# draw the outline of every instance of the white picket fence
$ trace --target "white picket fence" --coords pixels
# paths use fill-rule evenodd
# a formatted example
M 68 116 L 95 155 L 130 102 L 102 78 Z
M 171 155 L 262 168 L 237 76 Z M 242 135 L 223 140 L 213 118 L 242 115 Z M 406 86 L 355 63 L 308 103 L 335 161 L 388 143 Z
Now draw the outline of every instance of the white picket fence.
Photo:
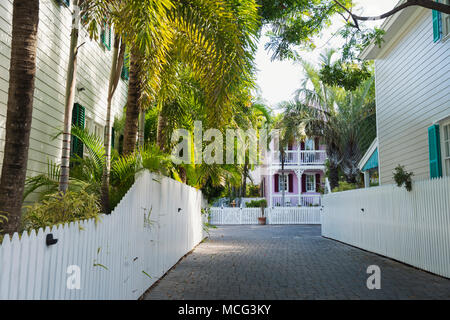
M 201 214 L 202 192 L 165 177 L 145 172 L 138 177 L 136 182 L 111 215 L 103 216 L 97 224 L 92 220 L 52 228 L 24 234 L 19 238 L 17 232 L 11 239 L 7 235 L 0 247 L 0 299 L 137 299 L 156 281 L 182 257 L 196 246 L 204 237 L 204 225 L 207 216 Z M 46 246 L 46 236 L 51 233 L 58 240 L 55 245 Z M 76 289 L 78 274 L 80 281 L 80 289 Z
M 442 276 L 450 277 L 450 177 L 412 183 L 414 188 L 409 192 L 402 188 L 392 185 L 328 194 L 323 198 L 324 208 L 322 219 L 322 235 L 334 239 L 392 258 Z
M 266 208 L 264 214 L 267 219 L 266 224 L 321 224 L 321 207 L 275 207 L 273 208 Z M 210 223 L 214 225 L 223 225 L 258 224 L 258 217 L 261 217 L 261 208 L 214 208 L 216 207 L 210 209 Z

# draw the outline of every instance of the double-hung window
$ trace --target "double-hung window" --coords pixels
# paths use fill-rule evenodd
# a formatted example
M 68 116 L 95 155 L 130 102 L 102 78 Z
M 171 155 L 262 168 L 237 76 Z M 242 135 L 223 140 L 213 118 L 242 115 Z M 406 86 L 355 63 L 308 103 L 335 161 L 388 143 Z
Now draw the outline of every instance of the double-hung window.
M 315 175 L 306 174 L 306 192 L 316 192 L 316 186 Z
M 449 35 L 450 33 L 450 14 L 446 14 L 442 13 L 442 36 L 445 37 Z M 450 5 L 450 0 L 443 0 L 443 3 L 449 5 Z
M 284 175 L 280 175 L 279 178 L 279 190 L 280 192 L 284 191 L 289 192 L 288 183 L 288 175 L 286 174 Z
M 436 10 L 432 10 L 433 30 L 433 40 L 434 42 L 438 42 L 439 40 L 444 39 L 448 37 L 450 33 L 450 15 L 448 14 L 443 13 Z M 450 0 L 434 0 L 437 2 L 444 3 L 442 4 L 450 5 Z

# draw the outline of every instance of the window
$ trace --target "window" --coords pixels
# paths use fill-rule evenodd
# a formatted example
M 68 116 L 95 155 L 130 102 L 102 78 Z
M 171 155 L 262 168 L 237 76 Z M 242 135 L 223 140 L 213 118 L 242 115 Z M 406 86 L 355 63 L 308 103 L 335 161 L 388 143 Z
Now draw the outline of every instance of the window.
M 110 26 L 105 23 L 104 24 L 102 28 L 100 38 L 101 38 L 101 42 L 105 47 L 107 50 L 111 50 L 111 26 Z
M 442 127 L 443 128 L 442 133 L 442 154 L 443 156 L 442 160 L 443 166 L 443 171 L 446 176 L 450 176 L 450 122 L 446 122 Z
M 442 13 L 442 36 L 445 37 L 449 35 L 450 33 L 450 15 Z M 444 0 L 443 3 L 449 5 L 450 5 L 450 0 Z
M 315 144 L 314 139 L 306 139 L 305 144 L 305 150 L 310 151 L 315 150 Z
M 121 78 L 126 81 L 129 80 L 129 73 L 130 65 L 129 58 L 129 54 L 125 54 L 124 61 L 121 74 Z
M 77 126 L 83 129 L 85 128 L 85 108 L 77 103 L 75 103 L 73 108 L 72 117 L 72 124 L 73 126 Z M 82 158 L 83 156 L 84 147 L 82 142 L 77 138 L 73 136 L 71 138 L 71 146 L 70 155 L 71 157 L 75 155 L 76 155 Z
M 433 10 L 432 12 L 433 28 L 433 41 L 436 42 L 448 36 L 450 32 L 450 15 L 439 12 L 440 11 Z M 450 0 L 437 0 L 435 1 L 440 2 L 447 5 L 450 5 Z
M 70 7 L 70 0 L 59 0 L 58 2 L 65 5 L 65 6 Z
M 289 192 L 288 187 L 288 175 L 284 174 L 286 175 L 280 175 L 279 178 L 279 192 L 282 192 L 283 190 L 287 192 Z
M 307 174 L 306 177 L 306 192 L 316 192 L 316 186 L 315 175 L 311 175 Z

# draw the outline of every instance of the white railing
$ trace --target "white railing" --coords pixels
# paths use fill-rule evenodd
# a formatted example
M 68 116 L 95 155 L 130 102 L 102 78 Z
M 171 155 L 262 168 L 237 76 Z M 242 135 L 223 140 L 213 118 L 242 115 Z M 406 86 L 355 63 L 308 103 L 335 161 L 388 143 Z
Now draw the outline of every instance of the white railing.
M 201 192 L 166 177 L 144 172 L 137 179 L 135 183 L 111 215 L 103 216 L 97 224 L 92 220 L 52 228 L 24 234 L 19 238 L 17 232 L 11 239 L 7 235 L 0 247 L 0 299 L 137 299 L 182 257 L 196 246 L 204 237 L 203 225 L 205 216 L 201 216 L 202 198 Z M 46 246 L 46 237 L 50 233 L 58 242 L 50 246 Z
M 326 158 L 326 151 L 324 150 L 302 151 L 298 150 L 293 151 L 291 150 L 285 152 L 285 166 L 300 165 L 324 165 Z M 277 151 L 273 153 L 273 160 L 272 164 L 281 165 L 281 158 L 280 153 L 281 152 Z
M 270 224 L 321 224 L 321 207 L 297 207 L 293 208 L 283 207 L 278 207 L 276 208 L 266 208 L 264 215 L 267 219 L 265 223 Z M 258 217 L 262 216 L 261 208 L 210 208 L 210 223 L 213 225 L 229 225 L 252 224 L 258 224 Z
M 354 190 L 325 195 L 323 200 L 324 208 L 322 219 L 322 235 L 334 239 L 389 257 L 442 276 L 450 277 L 450 177 L 413 183 L 411 192 L 393 185 Z
M 321 201 L 321 195 L 292 195 L 286 194 L 284 201 L 284 207 L 295 207 L 302 206 L 300 207 L 320 206 L 322 202 Z M 283 206 L 283 198 L 281 195 L 272 196 L 272 207 L 279 207 Z
M 282 207 L 270 209 L 268 214 L 269 218 L 269 224 L 287 224 L 321 224 L 321 207 L 302 207 L 296 208 Z
M 214 225 L 239 224 L 258 224 L 258 217 L 262 216 L 261 208 L 217 208 L 215 207 L 210 209 L 210 223 Z

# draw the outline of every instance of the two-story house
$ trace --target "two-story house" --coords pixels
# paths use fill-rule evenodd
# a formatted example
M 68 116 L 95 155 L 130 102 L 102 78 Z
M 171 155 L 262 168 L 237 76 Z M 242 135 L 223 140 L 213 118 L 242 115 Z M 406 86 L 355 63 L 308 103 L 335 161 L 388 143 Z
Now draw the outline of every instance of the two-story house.
M 413 181 L 450 175 L 450 15 L 444 14 L 417 6 L 412 6 L 399 12 L 385 20 L 381 28 L 385 30 L 384 41 L 380 47 L 375 44 L 370 45 L 362 54 L 362 59 L 375 60 L 377 133 L 377 138 L 360 163 L 360 167 L 366 174 L 366 180 L 371 178 L 370 172 L 378 170 L 380 184 L 393 184 L 393 170 L 399 165 L 405 166 L 406 170 L 414 172 Z M 450 5 L 450 0 L 443 0 L 446 4 Z
M 69 54 L 73 4 L 71 0 L 49 0 L 40 2 L 37 54 L 37 66 L 27 175 L 32 176 L 47 172 L 48 161 L 60 164 L 62 145 L 62 135 L 55 139 L 56 135 L 63 130 L 65 103 L 65 92 Z M 85 27 L 80 27 L 77 80 L 73 113 L 73 123 L 87 128 L 92 132 L 103 138 L 106 119 L 108 86 L 112 61 L 112 47 L 113 31 L 111 27 L 106 27 L 100 30 L 101 37 L 97 40 L 91 40 Z M 0 6 L 0 168 L 2 163 L 4 146 L 11 45 L 13 0 L 1 0 Z M 112 117 L 121 115 L 127 99 L 128 79 L 125 68 L 113 99 Z M 72 144 L 72 152 L 82 155 L 84 146 Z
M 271 146 L 261 170 L 261 179 L 262 193 L 267 200 L 270 207 L 279 206 L 315 206 L 320 205 L 320 197 L 321 193 L 324 188 L 324 183 L 326 152 L 326 146 L 320 143 L 320 138 L 307 138 L 303 141 L 298 141 L 290 143 L 285 149 L 284 164 L 284 173 L 282 169 L 283 167 L 281 152 L 274 147 L 274 142 L 271 142 Z M 284 194 L 284 204 L 283 201 L 283 192 Z

